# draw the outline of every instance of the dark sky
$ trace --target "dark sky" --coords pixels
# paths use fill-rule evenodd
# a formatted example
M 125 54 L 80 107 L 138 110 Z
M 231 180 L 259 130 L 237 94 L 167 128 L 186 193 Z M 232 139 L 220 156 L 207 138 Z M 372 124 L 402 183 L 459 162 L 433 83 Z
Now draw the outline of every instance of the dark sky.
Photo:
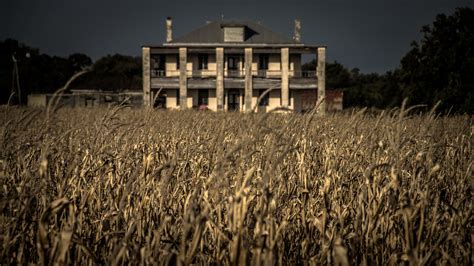
M 161 44 L 165 38 L 165 20 L 167 16 L 173 17 L 174 36 L 178 36 L 192 30 L 210 20 L 220 20 L 223 13 L 225 19 L 249 19 L 258 21 L 277 32 L 292 36 L 294 18 L 300 18 L 302 22 L 302 41 L 307 44 L 324 44 L 328 46 L 328 61 L 337 60 L 349 68 L 358 67 L 363 73 L 376 72 L 383 73 L 398 66 L 401 58 L 409 49 L 410 42 L 421 38 L 420 30 L 423 25 L 430 24 L 438 13 L 453 14 L 455 7 L 466 6 L 473 7 L 474 0 L 403 0 L 395 1 L 373 0 L 275 0 L 271 1 L 231 0 L 166 0 L 144 0 L 140 1 L 108 0 L 6 0 L 0 9 L 0 39 L 13 38 L 32 46 L 47 54 L 63 56 L 76 52 L 86 53 L 95 60 L 107 54 L 119 53 L 139 56 L 141 44 Z

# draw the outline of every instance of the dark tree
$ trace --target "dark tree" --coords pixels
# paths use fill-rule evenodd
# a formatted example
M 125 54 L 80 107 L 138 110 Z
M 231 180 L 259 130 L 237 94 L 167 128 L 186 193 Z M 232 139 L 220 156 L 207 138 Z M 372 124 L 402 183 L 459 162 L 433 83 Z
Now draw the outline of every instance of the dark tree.
M 327 63 L 326 68 L 326 86 L 328 90 L 335 89 L 342 89 L 344 92 L 344 107 L 371 107 L 384 108 L 398 105 L 401 102 L 400 97 L 398 81 L 398 72 L 393 73 L 391 72 L 381 75 L 375 73 L 367 74 L 362 74 L 358 68 L 356 68 L 349 70 L 337 61 L 333 63 Z M 316 61 L 314 60 L 307 63 L 302 66 L 303 70 L 312 70 L 316 69 Z
M 12 39 L 7 39 L 0 42 L 0 103 L 4 104 L 8 102 L 10 95 L 14 92 L 11 103 L 16 104 L 27 104 L 27 95 L 33 93 L 52 93 L 62 87 L 73 74 L 92 64 L 92 60 L 87 55 L 75 53 L 66 58 L 44 54 L 40 54 L 39 50 L 28 46 Z M 20 94 L 18 91 L 17 77 L 20 89 Z M 15 68 L 15 62 L 16 60 L 17 70 Z M 21 103 L 18 96 L 21 95 Z
M 432 106 L 441 100 L 441 110 L 451 110 L 455 112 L 461 112 L 474 113 L 474 10 L 467 8 L 458 8 L 453 15 L 449 16 L 442 14 L 438 15 L 432 25 L 422 27 L 423 38 L 419 43 L 413 42 L 410 50 L 401 61 L 400 77 L 403 91 L 403 97 L 409 97 L 409 104 L 425 104 Z
M 136 90 L 141 90 L 141 78 L 142 72 L 141 57 L 124 56 L 126 55 L 114 54 L 116 55 L 107 55 L 96 61 L 93 67 L 93 71 L 79 78 L 72 88 L 79 89 L 91 89 L 111 91 Z
M 71 65 L 75 72 L 77 72 L 91 66 L 92 65 L 92 61 L 91 58 L 84 54 L 79 53 L 75 53 L 70 55 L 69 56 L 67 59 Z
M 12 103 L 19 103 L 16 79 L 16 75 L 18 74 L 19 85 L 21 92 L 21 102 L 26 104 L 26 97 L 33 83 L 30 77 L 35 72 L 31 64 L 33 58 L 37 57 L 39 53 L 38 49 L 31 48 L 13 39 L 7 39 L 0 42 L 0 104 L 6 104 L 8 101 L 12 92 L 15 93 L 12 98 Z M 16 60 L 16 64 L 18 69 L 14 71 L 14 60 Z

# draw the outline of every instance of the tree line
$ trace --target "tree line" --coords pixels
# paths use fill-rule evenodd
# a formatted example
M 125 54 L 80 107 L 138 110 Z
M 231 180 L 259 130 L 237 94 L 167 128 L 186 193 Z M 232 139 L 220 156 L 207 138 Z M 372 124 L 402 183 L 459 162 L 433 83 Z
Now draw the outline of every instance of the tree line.
M 360 73 L 359 68 L 349 69 L 336 61 L 327 63 L 326 70 L 327 89 L 340 89 L 344 91 L 344 107 L 371 107 L 383 109 L 399 106 L 406 97 L 409 105 L 423 104 L 428 109 L 440 102 L 439 110 L 445 112 L 474 114 L 474 10 L 470 8 L 459 8 L 450 16 L 439 14 L 431 25 L 424 26 L 421 30 L 423 37 L 419 42 L 412 42 L 411 48 L 401 60 L 399 67 L 384 74 L 373 73 L 369 74 Z M 141 58 L 117 54 L 104 56 L 94 63 L 87 55 L 76 53 L 66 57 L 50 56 L 15 40 L 9 39 L 0 42 L 0 103 L 5 105 L 9 100 L 14 103 L 26 103 L 26 95 L 30 93 L 52 93 L 62 86 L 74 73 L 85 68 L 92 68 L 92 71 L 82 76 L 72 85 L 72 89 L 92 89 L 117 91 L 126 90 L 141 90 Z M 317 67 L 314 60 L 303 65 L 303 70 L 313 70 Z
M 7 39 L 0 42 L 0 104 L 5 104 L 9 102 L 12 104 L 26 104 L 27 100 L 27 95 L 33 93 L 53 93 L 64 85 L 76 72 L 89 68 L 93 70 L 78 78 L 70 87 L 72 89 L 89 89 L 109 91 L 137 90 L 141 90 L 141 77 L 142 73 L 141 64 L 141 58 L 130 56 L 117 54 L 104 56 L 93 63 L 92 59 L 87 55 L 79 53 L 75 53 L 66 57 L 52 56 L 42 53 L 40 53 L 38 49 L 30 47 L 13 39 Z
M 424 26 L 421 30 L 423 37 L 419 42 L 412 42 L 410 51 L 401 59 L 399 68 L 383 74 L 372 73 L 368 74 L 363 74 L 356 68 L 349 70 L 337 61 L 326 64 L 326 80 L 328 89 L 342 89 L 344 93 L 344 107 L 371 107 L 383 109 L 399 106 L 406 97 L 409 105 L 425 105 L 427 110 L 440 102 L 437 110 L 444 112 L 474 114 L 474 10 L 469 8 L 457 8 L 453 15 L 449 16 L 442 14 L 437 15 L 435 21 L 430 25 Z M 303 65 L 304 70 L 314 70 L 316 66 L 315 60 Z

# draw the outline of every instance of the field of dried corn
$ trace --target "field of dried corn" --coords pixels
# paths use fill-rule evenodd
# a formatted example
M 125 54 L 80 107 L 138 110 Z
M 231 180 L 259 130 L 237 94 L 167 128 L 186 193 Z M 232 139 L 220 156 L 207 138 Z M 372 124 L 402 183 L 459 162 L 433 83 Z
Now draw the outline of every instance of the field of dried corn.
M 106 109 L 74 109 L 46 110 L 2 107 L 0 111 L 0 264 L 52 263 L 101 264 L 207 264 L 212 263 L 235 264 L 375 264 L 379 265 L 392 263 L 473 265 L 473 118 L 466 116 L 438 117 L 431 114 L 420 115 L 402 108 L 380 114 L 352 113 L 325 116 L 286 114 L 251 114 L 195 112 L 172 112 L 132 110 L 121 107 Z

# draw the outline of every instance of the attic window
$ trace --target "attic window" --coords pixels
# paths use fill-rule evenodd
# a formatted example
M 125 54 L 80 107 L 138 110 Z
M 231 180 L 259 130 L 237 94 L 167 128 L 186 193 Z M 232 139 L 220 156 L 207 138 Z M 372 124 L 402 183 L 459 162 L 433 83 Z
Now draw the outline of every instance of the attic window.
M 245 33 L 245 27 L 241 26 L 228 26 L 224 27 L 224 42 L 242 42 L 244 41 Z

